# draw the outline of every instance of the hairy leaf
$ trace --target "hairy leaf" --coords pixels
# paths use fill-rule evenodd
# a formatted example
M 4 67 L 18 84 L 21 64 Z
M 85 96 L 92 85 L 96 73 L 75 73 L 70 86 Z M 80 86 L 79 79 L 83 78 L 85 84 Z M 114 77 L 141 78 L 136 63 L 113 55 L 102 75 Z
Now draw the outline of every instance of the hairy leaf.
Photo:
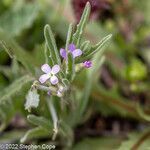
M 68 60 L 66 73 L 67 77 L 68 80 L 71 81 L 74 79 L 75 75 L 75 66 L 74 62 L 75 64 L 74 59 L 71 53 L 69 53 L 68 56 Z
M 45 137 L 49 137 L 50 136 L 49 132 L 46 132 L 48 131 L 41 127 L 37 127 L 35 128 L 30 130 L 26 132 L 26 133 L 20 140 L 21 143 L 25 143 L 24 142 L 37 138 L 36 139 Z
M 81 49 L 83 53 L 85 53 L 91 48 L 90 43 L 90 41 L 86 41 L 84 42 L 83 42 L 80 49 Z
M 73 37 L 73 41 L 72 42 L 78 47 L 80 44 L 82 35 L 85 27 L 88 21 L 91 8 L 90 4 L 88 1 L 87 3 L 84 10 L 80 21 L 78 25 L 77 26 L 76 32 L 74 33 Z
M 11 84 L 3 90 L 0 92 L 0 103 L 1 103 L 10 98 L 23 88 L 24 85 L 25 87 L 25 85 L 33 80 L 33 78 L 28 75 L 26 75 L 16 80 Z
M 33 60 L 32 56 L 28 53 L 21 47 L 10 37 L 2 30 L 0 28 L 0 41 L 4 41 L 1 43 L 3 43 L 3 47 L 5 51 L 10 53 L 12 57 L 15 56 L 18 61 L 22 63 L 27 70 L 33 74 L 36 73 L 33 71 L 35 71 L 33 66 L 35 66 L 36 62 L 36 60 Z
M 91 59 L 92 56 L 99 51 L 101 51 L 102 55 L 104 53 L 105 49 L 103 48 L 104 46 L 109 40 L 112 36 L 111 34 L 107 36 L 102 39 L 99 43 L 92 47 L 90 48 L 92 49 L 88 49 L 90 50 L 86 52 L 81 56 L 83 57 L 78 58 L 76 61 L 76 63 L 79 63 L 89 59 Z
M 50 52 L 50 56 L 53 60 L 54 64 L 56 64 L 60 65 L 61 63 L 60 57 L 58 51 L 56 44 L 56 42 L 50 26 L 47 24 L 46 26 L 45 24 L 44 30 L 44 34 L 46 42 L 46 44 Z
M 43 128 L 48 130 L 49 132 L 53 127 L 51 123 L 50 120 L 47 119 L 43 117 L 32 115 L 28 115 L 27 118 L 29 122 L 35 125 L 43 127 Z
M 31 26 L 38 15 L 39 10 L 38 5 L 37 5 L 34 3 L 29 3 L 25 5 L 22 5 L 24 6 L 18 9 L 5 11 L 7 12 L 5 13 L 4 14 L 0 16 L 0 27 L 7 33 L 12 36 L 16 36 L 20 35 L 21 32 L 25 29 L 29 28 Z

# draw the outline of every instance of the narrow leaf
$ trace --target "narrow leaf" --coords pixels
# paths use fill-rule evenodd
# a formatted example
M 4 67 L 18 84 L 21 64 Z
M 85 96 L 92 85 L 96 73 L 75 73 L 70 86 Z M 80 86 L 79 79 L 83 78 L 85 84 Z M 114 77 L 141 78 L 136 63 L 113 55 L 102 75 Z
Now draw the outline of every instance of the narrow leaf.
M 86 60 L 91 59 L 92 56 L 99 51 L 101 51 L 101 56 L 104 52 L 106 50 L 102 48 L 105 46 L 105 45 L 109 40 L 112 36 L 111 34 L 105 37 L 97 44 L 91 48 L 88 52 L 83 54 L 83 56 L 76 60 L 76 63 L 80 63 Z
M 73 25 L 71 24 L 70 23 L 67 35 L 66 44 L 66 51 L 68 51 L 68 47 L 72 40 L 73 30 Z
M 103 55 L 103 58 L 99 52 L 94 58 L 95 60 L 93 62 L 93 68 L 90 68 L 92 69 L 88 71 L 87 77 L 87 81 L 85 85 L 85 89 L 83 93 L 83 98 L 81 99 L 81 103 L 79 105 L 79 111 L 78 109 L 80 116 L 83 115 L 84 112 L 87 106 L 88 102 L 92 87 L 92 85 L 94 78 L 93 78 L 104 62 L 105 61 L 105 57 Z
M 22 89 L 23 85 L 24 87 L 25 85 L 33 80 L 33 78 L 27 75 L 24 76 L 16 80 L 11 84 L 3 90 L 0 92 L 0 103 L 1 103 L 6 100 L 10 98 L 12 96 L 16 94 L 17 94 L 18 91 Z
M 46 130 L 41 127 L 37 127 L 37 128 L 32 129 L 26 132 L 26 133 L 20 140 L 21 143 L 25 143 L 24 142 L 37 138 L 35 139 L 41 138 L 45 137 L 43 138 L 50 136 L 49 132 L 46 131 L 48 130 Z
M 82 35 L 85 27 L 88 21 L 91 8 L 90 4 L 88 1 L 87 3 L 84 10 L 80 21 L 78 25 L 77 24 L 77 28 L 75 34 L 73 36 L 73 43 L 78 47 L 80 44 Z
M 36 66 L 36 60 L 32 58 L 32 56 L 26 51 L 21 47 L 11 38 L 3 31 L 0 28 L 0 41 L 6 41 L 4 42 L 5 46 L 6 49 L 4 50 L 8 49 L 6 50 L 9 51 L 12 57 L 15 56 L 16 56 L 16 59 L 20 62 L 21 62 L 24 67 L 30 72 L 33 74 L 35 73 L 34 70 L 35 72 L 34 67 L 35 64 Z
M 56 64 L 60 65 L 61 63 L 60 57 L 58 51 L 55 40 L 54 36 L 51 29 L 49 25 L 47 25 L 49 24 L 45 25 L 44 30 L 44 34 L 46 42 L 46 44 L 50 52 L 50 57 L 53 58 L 54 64 Z
M 13 58 L 14 57 L 12 51 L 11 52 L 10 47 L 9 49 L 4 41 L 0 41 L 0 43 L 6 52 L 9 56 L 11 58 Z
M 71 81 L 74 79 L 75 73 L 75 68 L 74 59 L 71 53 L 69 53 L 68 55 L 68 59 L 67 70 L 66 72 L 67 78 L 70 82 Z
M 28 115 L 27 118 L 28 121 L 33 124 L 39 126 L 43 127 L 43 128 L 48 130 L 49 132 L 53 127 L 51 123 L 50 120 L 47 119 L 43 117 L 32 115 Z
M 11 99 L 8 100 L 0 104 L 0 117 L 1 115 L 0 119 L 1 117 L 0 121 L 2 118 L 3 121 L 3 123 L 4 121 L 6 125 L 10 120 L 14 114 L 15 110 L 14 107 L 14 105 Z
M 81 49 L 83 53 L 85 53 L 91 48 L 90 43 L 90 41 L 86 41 L 84 42 L 83 42 L 80 49 Z
M 53 103 L 53 97 L 50 98 L 52 99 L 45 99 L 47 100 L 47 104 L 51 115 L 52 116 L 53 124 L 53 129 L 54 133 L 52 138 L 54 141 L 58 132 L 58 119 L 57 115 L 56 110 Z

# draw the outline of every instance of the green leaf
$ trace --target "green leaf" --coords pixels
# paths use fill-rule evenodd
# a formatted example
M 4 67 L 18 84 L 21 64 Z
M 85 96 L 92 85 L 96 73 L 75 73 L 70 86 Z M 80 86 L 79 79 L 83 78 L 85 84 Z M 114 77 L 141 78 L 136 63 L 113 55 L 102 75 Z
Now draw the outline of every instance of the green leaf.
M 37 127 L 37 128 L 32 129 L 26 132 L 26 133 L 20 140 L 21 143 L 23 143 L 30 140 L 35 139 L 49 137 L 50 135 L 49 131 L 48 133 L 46 129 L 45 131 L 45 129 L 41 127 Z
M 95 78 L 93 78 L 104 62 L 105 61 L 105 57 L 103 55 L 103 58 L 100 52 L 93 58 L 94 62 L 93 60 L 93 66 L 89 71 L 88 69 L 87 76 L 87 77 L 83 94 L 83 96 L 79 105 L 79 111 L 78 109 L 79 116 L 82 116 L 87 106 L 89 98 L 91 92 L 92 86 L 94 79 Z
M 68 53 L 68 48 L 69 44 L 71 44 L 73 32 L 73 25 L 71 24 L 70 23 L 67 35 L 66 44 L 66 48 L 65 48 Z
M 52 95 L 50 99 L 47 98 L 46 101 L 47 99 L 47 103 L 49 110 L 50 113 L 53 121 L 53 129 L 54 133 L 52 138 L 54 141 L 56 137 L 58 132 L 58 119 L 57 115 L 56 110 L 53 103 L 53 98 Z
M 137 103 L 136 108 L 139 115 L 140 116 L 145 120 L 149 122 L 150 122 L 150 115 L 146 114 L 145 113 L 142 109 L 142 108 L 139 103 Z
M 0 136 L 0 143 L 13 143 L 13 142 L 18 140 L 24 135 L 25 131 L 21 130 L 17 131 L 19 130 L 11 130 L 13 131 L 8 131 L 4 133 Z
M 83 53 L 85 53 L 91 48 L 90 43 L 90 41 L 86 41 L 84 42 L 83 42 L 80 49 L 81 49 Z
M 33 74 L 36 73 L 33 71 L 35 71 L 33 66 L 36 65 L 36 59 L 35 61 L 29 53 L 28 53 L 21 47 L 11 38 L 2 30 L 0 28 L 0 41 L 2 41 L 4 50 L 7 50 L 5 51 L 10 53 L 12 57 L 15 56 L 16 56 L 16 59 L 20 62 L 21 62 L 24 67 L 30 72 Z
M 87 3 L 84 10 L 80 21 L 78 25 L 77 26 L 76 32 L 74 33 L 73 37 L 73 41 L 72 41 L 76 46 L 77 47 L 80 45 L 81 39 L 83 32 L 84 29 L 88 21 L 91 8 L 90 4 L 88 1 Z
M 6 52 L 9 56 L 11 58 L 13 58 L 14 57 L 12 51 L 8 48 L 4 42 L 5 41 L 0 41 L 0 43 Z
M 122 143 L 118 150 L 128 150 L 126 149 L 135 150 L 146 150 L 150 148 L 150 129 L 145 129 L 145 131 L 141 132 L 138 133 L 134 132 L 128 135 L 128 139 L 123 142 Z
M 19 77 L 20 73 L 19 71 L 20 71 L 19 65 L 17 60 L 15 56 L 14 56 L 12 60 L 12 64 L 11 64 L 13 76 L 16 78 Z
M 65 78 L 63 78 L 62 81 L 63 85 L 67 88 L 69 85 L 69 80 Z
M 50 52 L 50 56 L 52 60 L 53 59 L 54 64 L 56 64 L 61 65 L 61 61 L 60 58 L 56 44 L 54 36 L 51 29 L 49 25 L 47 25 L 49 24 L 45 25 L 44 30 L 44 34 L 46 42 L 46 44 Z
M 67 69 L 66 72 L 67 78 L 69 81 L 73 81 L 73 80 L 75 76 L 75 66 L 74 62 L 75 64 L 74 59 L 71 53 L 70 54 L 69 52 L 68 57 Z
M 27 118 L 28 121 L 33 124 L 41 127 L 49 131 L 53 128 L 52 124 L 51 124 L 50 120 L 47 119 L 43 117 L 32 115 L 28 115 Z
M 14 114 L 15 110 L 14 105 L 11 99 L 8 99 L 8 100 L 0 104 L 0 120 L 3 121 L 4 124 L 4 121 L 6 125 L 10 120 Z
M 28 75 L 26 75 L 16 80 L 11 84 L 3 90 L 0 92 L 0 104 L 6 100 L 10 98 L 14 95 L 18 93 L 17 92 L 21 90 L 25 85 L 33 80 L 33 78 Z
M 83 146 L 85 150 L 115 150 L 117 149 L 119 144 L 120 144 L 121 140 L 116 138 L 111 138 L 113 137 L 107 138 L 104 137 L 100 138 L 88 138 L 84 139 L 75 145 L 72 149 L 73 150 L 83 150 Z
M 99 51 L 101 51 L 101 55 L 104 53 L 105 49 L 103 48 L 104 46 L 109 40 L 112 36 L 112 34 L 111 34 L 107 36 L 102 39 L 99 43 L 92 47 L 90 47 L 92 48 L 81 56 L 83 57 L 78 58 L 76 61 L 76 63 L 80 63 L 91 58 L 93 55 Z
M 33 107 L 36 108 L 37 108 L 39 104 L 40 99 L 39 98 L 39 94 L 38 94 L 36 89 L 32 89 L 34 90 L 29 90 L 29 91 L 26 97 L 25 109 L 30 111 L 32 107 L 33 109 Z
M 45 43 L 45 48 L 44 52 L 45 56 L 45 63 L 51 65 L 49 66 L 53 66 L 54 63 L 52 57 L 50 55 L 47 45 Z
M 23 30 L 29 28 L 31 26 L 38 15 L 39 9 L 38 5 L 34 3 L 26 3 L 26 4 L 21 7 L 21 8 L 13 10 L 9 10 L 5 13 L 0 16 L 0 27 L 8 34 L 12 36 L 16 36 L 20 35 L 20 32 L 21 34 Z

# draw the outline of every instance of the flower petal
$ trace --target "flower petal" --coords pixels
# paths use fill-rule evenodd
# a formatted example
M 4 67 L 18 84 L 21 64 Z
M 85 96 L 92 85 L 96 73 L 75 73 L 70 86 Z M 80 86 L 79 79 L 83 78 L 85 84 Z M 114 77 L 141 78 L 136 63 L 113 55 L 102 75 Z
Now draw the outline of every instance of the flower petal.
M 45 64 L 41 66 L 41 70 L 45 73 L 50 73 L 51 71 L 51 67 L 47 64 Z
M 70 44 L 68 47 L 69 51 L 72 52 L 76 49 L 76 46 L 74 44 Z
M 60 50 L 60 54 L 65 60 L 67 56 L 66 57 L 67 54 L 65 49 L 61 48 Z
M 51 74 L 52 73 L 53 74 L 57 74 L 60 70 L 60 66 L 58 65 L 54 65 L 52 68 Z
M 51 91 L 49 91 L 46 93 L 50 96 L 51 95 Z
M 85 68 L 89 68 L 92 67 L 92 62 L 90 61 L 87 61 L 83 62 L 83 64 Z
M 77 49 L 72 52 L 73 58 L 77 57 L 81 55 L 82 55 L 82 51 L 79 49 Z
M 47 74 L 44 74 L 40 76 L 39 81 L 43 84 L 45 81 L 46 83 L 46 79 L 47 80 L 51 77 Z
M 56 85 L 58 82 L 58 78 L 55 76 L 53 76 L 50 78 L 50 82 L 54 85 Z

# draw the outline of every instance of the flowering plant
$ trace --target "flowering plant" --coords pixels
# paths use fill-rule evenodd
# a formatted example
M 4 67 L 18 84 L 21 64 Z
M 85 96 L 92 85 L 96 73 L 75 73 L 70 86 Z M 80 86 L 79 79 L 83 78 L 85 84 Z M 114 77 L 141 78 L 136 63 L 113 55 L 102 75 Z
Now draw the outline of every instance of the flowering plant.
M 104 51 L 103 47 L 108 41 L 111 37 L 111 34 L 103 38 L 100 42 L 93 46 L 89 41 L 83 41 L 83 32 L 88 21 L 89 16 L 91 7 L 89 2 L 87 2 L 80 21 L 75 30 L 73 24 L 69 25 L 65 47 L 58 50 L 56 43 L 56 41 L 50 26 L 48 24 L 44 27 L 45 47 L 44 53 L 45 55 L 45 62 L 35 70 L 33 70 L 34 61 L 29 62 L 26 58 L 25 53 L 23 57 L 16 52 L 17 56 L 22 63 L 25 67 L 31 74 L 24 77 L 24 78 L 18 81 L 18 84 L 25 80 L 30 82 L 33 81 L 33 83 L 26 96 L 25 109 L 29 111 L 31 114 L 27 116 L 28 121 L 33 124 L 37 126 L 37 127 L 28 131 L 21 139 L 22 143 L 27 141 L 31 138 L 36 137 L 37 134 L 40 137 L 52 137 L 53 140 L 57 138 L 57 136 L 64 137 L 60 139 L 67 141 L 65 147 L 71 147 L 73 140 L 73 129 L 82 119 L 88 103 L 90 93 L 94 79 L 93 77 L 101 66 L 105 59 L 103 55 Z M 77 92 L 75 88 L 77 86 L 76 82 L 76 78 L 80 78 L 80 72 L 86 72 L 85 77 L 83 80 L 85 82 L 85 86 L 82 90 Z M 10 51 L 8 47 L 6 47 L 5 43 L 2 43 L 10 56 L 14 59 L 14 55 Z M 39 114 L 33 112 L 38 109 Z M 47 116 L 47 111 L 49 113 Z

